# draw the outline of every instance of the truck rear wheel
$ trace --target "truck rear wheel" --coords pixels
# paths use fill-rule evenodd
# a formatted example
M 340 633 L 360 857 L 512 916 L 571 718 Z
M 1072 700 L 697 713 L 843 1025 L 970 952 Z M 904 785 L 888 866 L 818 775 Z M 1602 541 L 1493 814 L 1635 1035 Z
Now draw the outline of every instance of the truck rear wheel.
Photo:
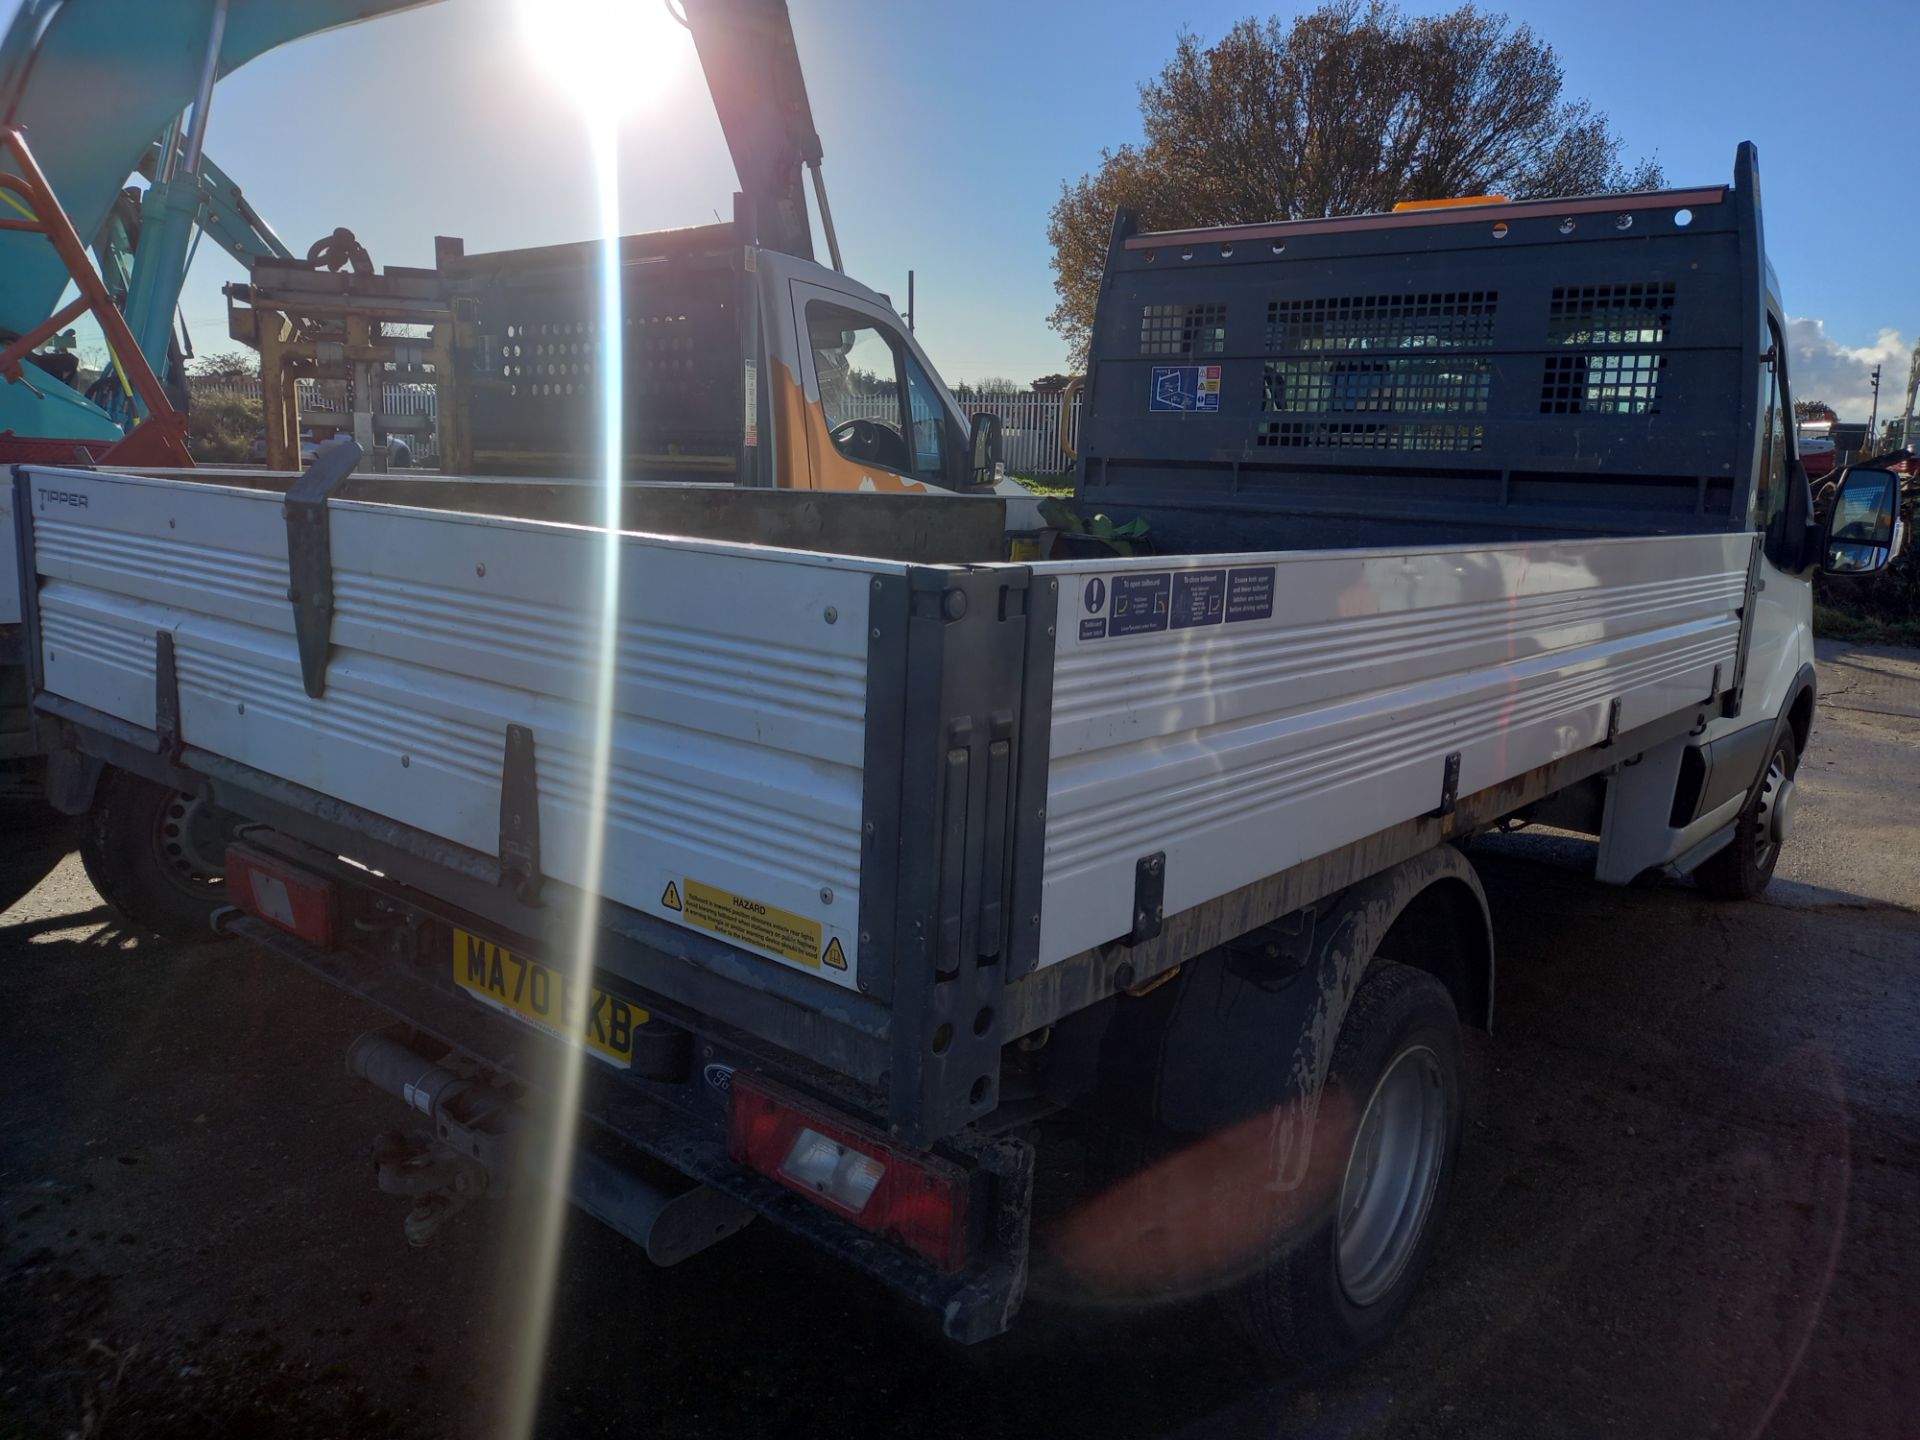
M 1427 1261 L 1456 1160 L 1462 1121 L 1461 1043 L 1456 1009 L 1446 988 L 1433 975 L 1383 960 L 1371 967 L 1352 1001 L 1338 1037 L 1315 1126 L 1308 1183 L 1317 1198 L 1309 1220 L 1276 1243 L 1261 1265 L 1219 1297 L 1230 1321 L 1263 1356 L 1291 1367 L 1351 1359 L 1385 1337 L 1401 1319 Z
M 87 876 L 104 901 L 130 924 L 176 942 L 193 943 L 212 939 L 211 914 L 222 901 L 224 851 L 233 821 L 205 799 L 183 794 L 116 767 L 102 772 L 83 828 L 79 851 Z
M 1756 898 L 1768 887 L 1789 828 L 1798 755 L 1792 730 L 1784 728 L 1769 756 L 1767 769 L 1735 822 L 1733 840 L 1695 869 L 1694 878 L 1700 889 L 1713 898 L 1735 900 Z

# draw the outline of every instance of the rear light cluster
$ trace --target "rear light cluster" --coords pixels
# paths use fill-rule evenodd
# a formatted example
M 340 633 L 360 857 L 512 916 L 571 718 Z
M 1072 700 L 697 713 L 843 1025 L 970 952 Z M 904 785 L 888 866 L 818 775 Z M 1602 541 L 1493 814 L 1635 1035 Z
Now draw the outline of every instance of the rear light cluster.
M 331 948 L 335 937 L 337 910 L 335 887 L 329 882 L 243 844 L 231 844 L 226 851 L 225 884 L 230 903 L 321 948 Z
M 734 1076 L 728 1130 L 728 1149 L 732 1159 L 782 1184 L 865 1229 L 893 1239 L 949 1273 L 965 1265 L 969 1178 L 961 1167 L 927 1154 L 906 1150 L 852 1122 L 833 1117 L 788 1090 L 742 1072 Z

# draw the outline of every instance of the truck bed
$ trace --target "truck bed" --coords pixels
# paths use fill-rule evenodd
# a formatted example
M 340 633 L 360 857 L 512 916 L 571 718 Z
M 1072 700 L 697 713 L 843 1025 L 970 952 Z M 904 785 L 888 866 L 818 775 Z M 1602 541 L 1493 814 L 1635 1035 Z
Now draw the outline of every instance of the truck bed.
M 802 1049 L 822 1023 L 852 1027 L 871 1044 L 834 1062 L 882 1090 L 909 1133 L 938 1134 L 989 1103 L 992 1087 L 927 1070 L 924 1041 L 945 1015 L 990 1017 L 942 1062 L 997 1075 L 996 996 L 1019 978 L 1158 931 L 1162 923 L 1261 880 L 1661 722 L 1679 725 L 1734 688 L 1754 536 L 1732 533 L 1367 550 L 943 565 L 628 532 L 620 540 L 618 660 L 602 896 L 650 925 L 650 990 L 685 995 L 691 970 L 707 970 L 780 1000 L 779 1043 Z M 279 495 L 198 481 L 22 466 L 14 498 L 27 526 L 29 640 L 44 711 L 82 724 L 97 716 L 202 770 L 217 760 L 263 794 L 318 796 L 502 867 L 534 835 L 539 875 L 552 887 L 591 886 L 581 832 L 598 771 L 589 716 L 603 532 L 571 524 L 337 499 L 328 506 L 334 610 L 320 696 L 305 688 L 290 590 L 289 531 Z M 532 825 L 514 807 L 522 793 L 537 793 Z

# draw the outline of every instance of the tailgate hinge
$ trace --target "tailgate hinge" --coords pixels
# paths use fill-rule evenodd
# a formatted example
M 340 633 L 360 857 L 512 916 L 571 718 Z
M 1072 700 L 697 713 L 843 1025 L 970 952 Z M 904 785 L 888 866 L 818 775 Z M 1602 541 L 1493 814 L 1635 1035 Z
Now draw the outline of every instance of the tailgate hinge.
M 1462 758 L 1462 751 L 1448 752 L 1444 759 L 1440 800 L 1438 806 L 1426 814 L 1432 818 L 1445 818 L 1456 814 Z
M 304 688 L 311 698 L 324 696 L 334 602 L 328 502 L 332 494 L 353 472 L 363 454 L 358 444 L 350 436 L 341 436 L 321 446 L 312 465 L 287 491 L 283 508 L 287 532 L 289 586 L 287 597 L 293 608 L 295 635 Z
M 1165 851 L 1152 853 L 1137 860 L 1132 914 L 1134 922 L 1126 943 L 1139 944 L 1158 936 L 1162 932 L 1164 916 Z
M 155 727 L 158 753 L 172 760 L 178 760 L 182 744 L 180 703 L 174 637 L 169 630 L 158 630 L 155 636 Z
M 499 836 L 499 859 L 502 885 L 511 885 L 526 904 L 537 904 L 542 882 L 538 787 L 534 734 L 530 728 L 511 723 L 506 728 L 500 797 Z

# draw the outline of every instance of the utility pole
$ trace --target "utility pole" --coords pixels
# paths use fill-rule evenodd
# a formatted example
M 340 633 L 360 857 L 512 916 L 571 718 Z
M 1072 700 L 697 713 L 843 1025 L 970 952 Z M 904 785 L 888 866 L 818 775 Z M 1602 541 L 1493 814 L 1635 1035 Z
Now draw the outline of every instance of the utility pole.
M 1917 392 L 1920 392 L 1920 341 L 1916 343 L 1911 359 L 1902 432 L 1902 445 L 1909 449 L 1920 449 L 1915 442 L 1913 427 Z
M 1870 380 L 1872 392 L 1872 405 L 1867 433 L 1867 446 L 1876 446 L 1878 400 L 1881 376 L 1881 366 L 1876 364 L 1871 374 Z
M 915 271 L 910 269 L 908 275 L 906 319 L 910 333 L 914 331 L 915 317 Z

